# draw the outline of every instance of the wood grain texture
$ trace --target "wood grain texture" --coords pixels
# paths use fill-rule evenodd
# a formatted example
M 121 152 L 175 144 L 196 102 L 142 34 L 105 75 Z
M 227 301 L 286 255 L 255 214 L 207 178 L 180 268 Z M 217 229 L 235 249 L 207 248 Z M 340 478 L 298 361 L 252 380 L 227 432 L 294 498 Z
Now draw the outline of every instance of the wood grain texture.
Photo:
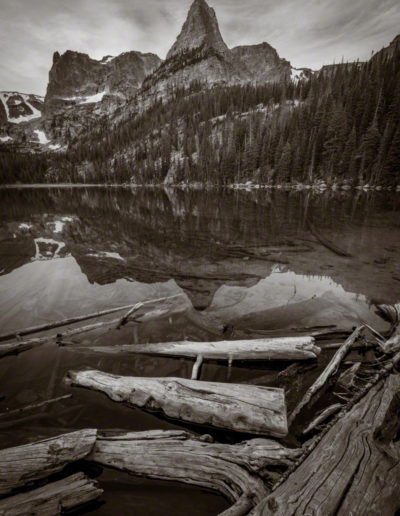
M 33 490 L 0 500 L 0 516 L 55 516 L 94 500 L 98 498 L 104 491 L 98 487 L 96 482 L 90 479 L 82 473 L 78 473 L 69 477 Z
M 341 516 L 356 515 L 380 516 L 384 514 L 394 514 L 399 507 L 398 488 L 400 480 L 399 442 L 382 442 L 374 437 L 375 431 L 380 428 L 394 397 L 400 391 L 400 375 L 390 375 L 386 380 L 382 380 L 371 389 L 368 394 L 332 427 L 307 458 L 282 484 L 253 510 L 251 514 L 255 516 L 264 515 L 286 516 L 295 515 Z
M 241 500 L 237 508 L 249 501 L 244 498 L 253 500 L 252 505 L 263 498 L 268 492 L 261 477 L 268 476 L 267 469 L 272 466 L 289 466 L 302 451 L 288 448 L 273 440 L 259 438 L 233 445 L 209 442 L 210 436 L 197 437 L 185 431 L 166 431 L 156 430 L 143 432 L 131 432 L 124 434 L 100 433 L 89 459 L 102 465 L 114 467 L 144 477 L 174 481 L 201 486 L 218 491 L 235 503 Z
M 179 378 L 147 378 L 118 376 L 95 370 L 85 371 L 71 371 L 67 374 L 66 382 L 73 386 L 79 386 L 106 393 L 113 401 L 121 402 L 147 409 L 160 411 L 171 418 L 242 432 L 279 437 L 287 435 L 287 421 L 284 389 L 245 385 L 198 381 Z
M 0 494 L 5 494 L 10 492 L 17 488 L 27 485 L 31 482 L 48 476 L 63 469 L 67 464 L 84 458 L 90 453 L 96 440 L 97 430 L 91 429 L 85 429 L 52 438 L 21 446 L 0 450 Z
M 283 338 L 271 338 L 210 342 L 193 342 L 189 341 L 138 345 L 100 346 L 90 346 L 91 351 L 106 353 L 115 353 L 144 354 L 194 358 L 200 355 L 205 359 L 234 360 L 302 360 L 317 359 L 321 349 L 314 345 L 315 339 L 311 337 L 285 337 Z

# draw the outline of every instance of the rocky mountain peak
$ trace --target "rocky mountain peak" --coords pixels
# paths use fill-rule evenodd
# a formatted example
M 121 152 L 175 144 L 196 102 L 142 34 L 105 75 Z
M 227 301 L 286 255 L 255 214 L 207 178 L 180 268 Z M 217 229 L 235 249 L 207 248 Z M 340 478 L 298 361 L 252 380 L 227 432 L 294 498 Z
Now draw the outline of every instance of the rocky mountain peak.
M 167 58 L 168 59 L 178 54 L 186 52 L 203 46 L 213 49 L 222 54 L 228 52 L 228 48 L 222 38 L 214 9 L 209 6 L 205 0 L 194 0 L 189 11 L 187 18 L 176 41 L 168 53 Z

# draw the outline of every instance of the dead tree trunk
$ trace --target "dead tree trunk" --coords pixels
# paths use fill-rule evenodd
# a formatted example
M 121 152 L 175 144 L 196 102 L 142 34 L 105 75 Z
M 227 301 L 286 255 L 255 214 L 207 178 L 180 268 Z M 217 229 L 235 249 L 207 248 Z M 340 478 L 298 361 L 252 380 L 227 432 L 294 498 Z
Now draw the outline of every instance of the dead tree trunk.
M 161 411 L 168 417 L 185 421 L 241 432 L 282 437 L 287 434 L 287 421 L 284 389 L 256 386 L 208 382 L 174 378 L 147 378 L 118 376 L 94 370 L 68 372 L 66 382 L 74 386 L 84 387 L 106 393 L 113 401 L 122 402 L 146 409 Z
M 0 495 L 9 493 L 16 489 L 26 485 L 34 481 L 48 476 L 63 469 L 67 464 L 82 459 L 90 453 L 94 445 L 97 434 L 97 430 L 91 429 L 85 429 L 29 444 L 6 449 L 0 450 Z
M 374 386 L 367 395 L 334 425 L 305 460 L 279 487 L 257 506 L 253 512 L 254 516 L 265 515 L 283 516 L 313 514 L 328 516 L 339 515 L 346 516 L 350 514 L 376 516 L 384 514 L 394 514 L 399 507 L 398 490 L 400 479 L 400 443 L 392 441 L 399 428 L 387 439 L 381 437 L 381 428 L 394 397 L 400 392 L 400 376 L 392 375 Z
M 0 500 L 0 516 L 24 516 L 29 515 L 54 516 L 62 514 L 66 511 L 73 509 L 81 505 L 97 499 L 104 491 L 97 486 L 97 482 L 90 479 L 82 473 L 78 473 L 66 478 L 33 490 L 19 494 Z
M 123 470 L 144 477 L 175 481 L 197 485 L 218 491 L 235 503 L 228 514 L 245 514 L 242 509 L 250 504 L 249 509 L 269 493 L 261 477 L 268 477 L 268 467 L 289 466 L 302 451 L 286 448 L 277 442 L 269 439 L 256 439 L 232 445 L 209 442 L 210 436 L 196 437 L 184 431 L 167 431 L 155 430 L 143 432 L 131 432 L 124 434 L 100 433 L 92 453 L 88 459 L 100 464 Z

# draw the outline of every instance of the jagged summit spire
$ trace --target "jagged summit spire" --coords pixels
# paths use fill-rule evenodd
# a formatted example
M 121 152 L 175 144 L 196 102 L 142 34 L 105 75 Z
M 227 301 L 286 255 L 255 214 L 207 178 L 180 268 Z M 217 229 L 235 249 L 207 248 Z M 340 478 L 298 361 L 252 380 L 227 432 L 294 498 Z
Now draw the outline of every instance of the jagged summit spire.
M 193 49 L 205 45 L 222 53 L 228 52 L 228 48 L 222 38 L 215 13 L 214 9 L 209 6 L 205 0 L 194 0 L 190 8 L 187 18 L 177 39 L 173 46 L 168 53 L 167 58 L 168 59 L 179 53 Z

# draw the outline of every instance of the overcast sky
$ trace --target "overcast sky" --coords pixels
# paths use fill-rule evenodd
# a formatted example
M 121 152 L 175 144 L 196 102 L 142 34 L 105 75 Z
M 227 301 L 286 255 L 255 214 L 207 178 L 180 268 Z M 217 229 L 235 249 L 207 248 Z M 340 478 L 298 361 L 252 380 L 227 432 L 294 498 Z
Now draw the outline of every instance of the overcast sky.
M 84 52 L 97 60 L 108 54 L 115 55 L 130 50 L 156 53 L 163 59 L 179 32 L 192 0 L 0 0 L 0 90 L 14 90 L 29 93 L 45 94 L 49 70 L 51 66 L 53 51 L 58 50 L 61 54 L 68 49 Z M 334 61 L 362 59 L 369 59 L 372 50 L 376 51 L 385 46 L 400 32 L 400 0 L 210 0 L 209 4 L 215 9 L 223 38 L 229 47 L 266 41 L 276 48 L 280 56 L 290 60 L 293 66 L 317 69 Z

